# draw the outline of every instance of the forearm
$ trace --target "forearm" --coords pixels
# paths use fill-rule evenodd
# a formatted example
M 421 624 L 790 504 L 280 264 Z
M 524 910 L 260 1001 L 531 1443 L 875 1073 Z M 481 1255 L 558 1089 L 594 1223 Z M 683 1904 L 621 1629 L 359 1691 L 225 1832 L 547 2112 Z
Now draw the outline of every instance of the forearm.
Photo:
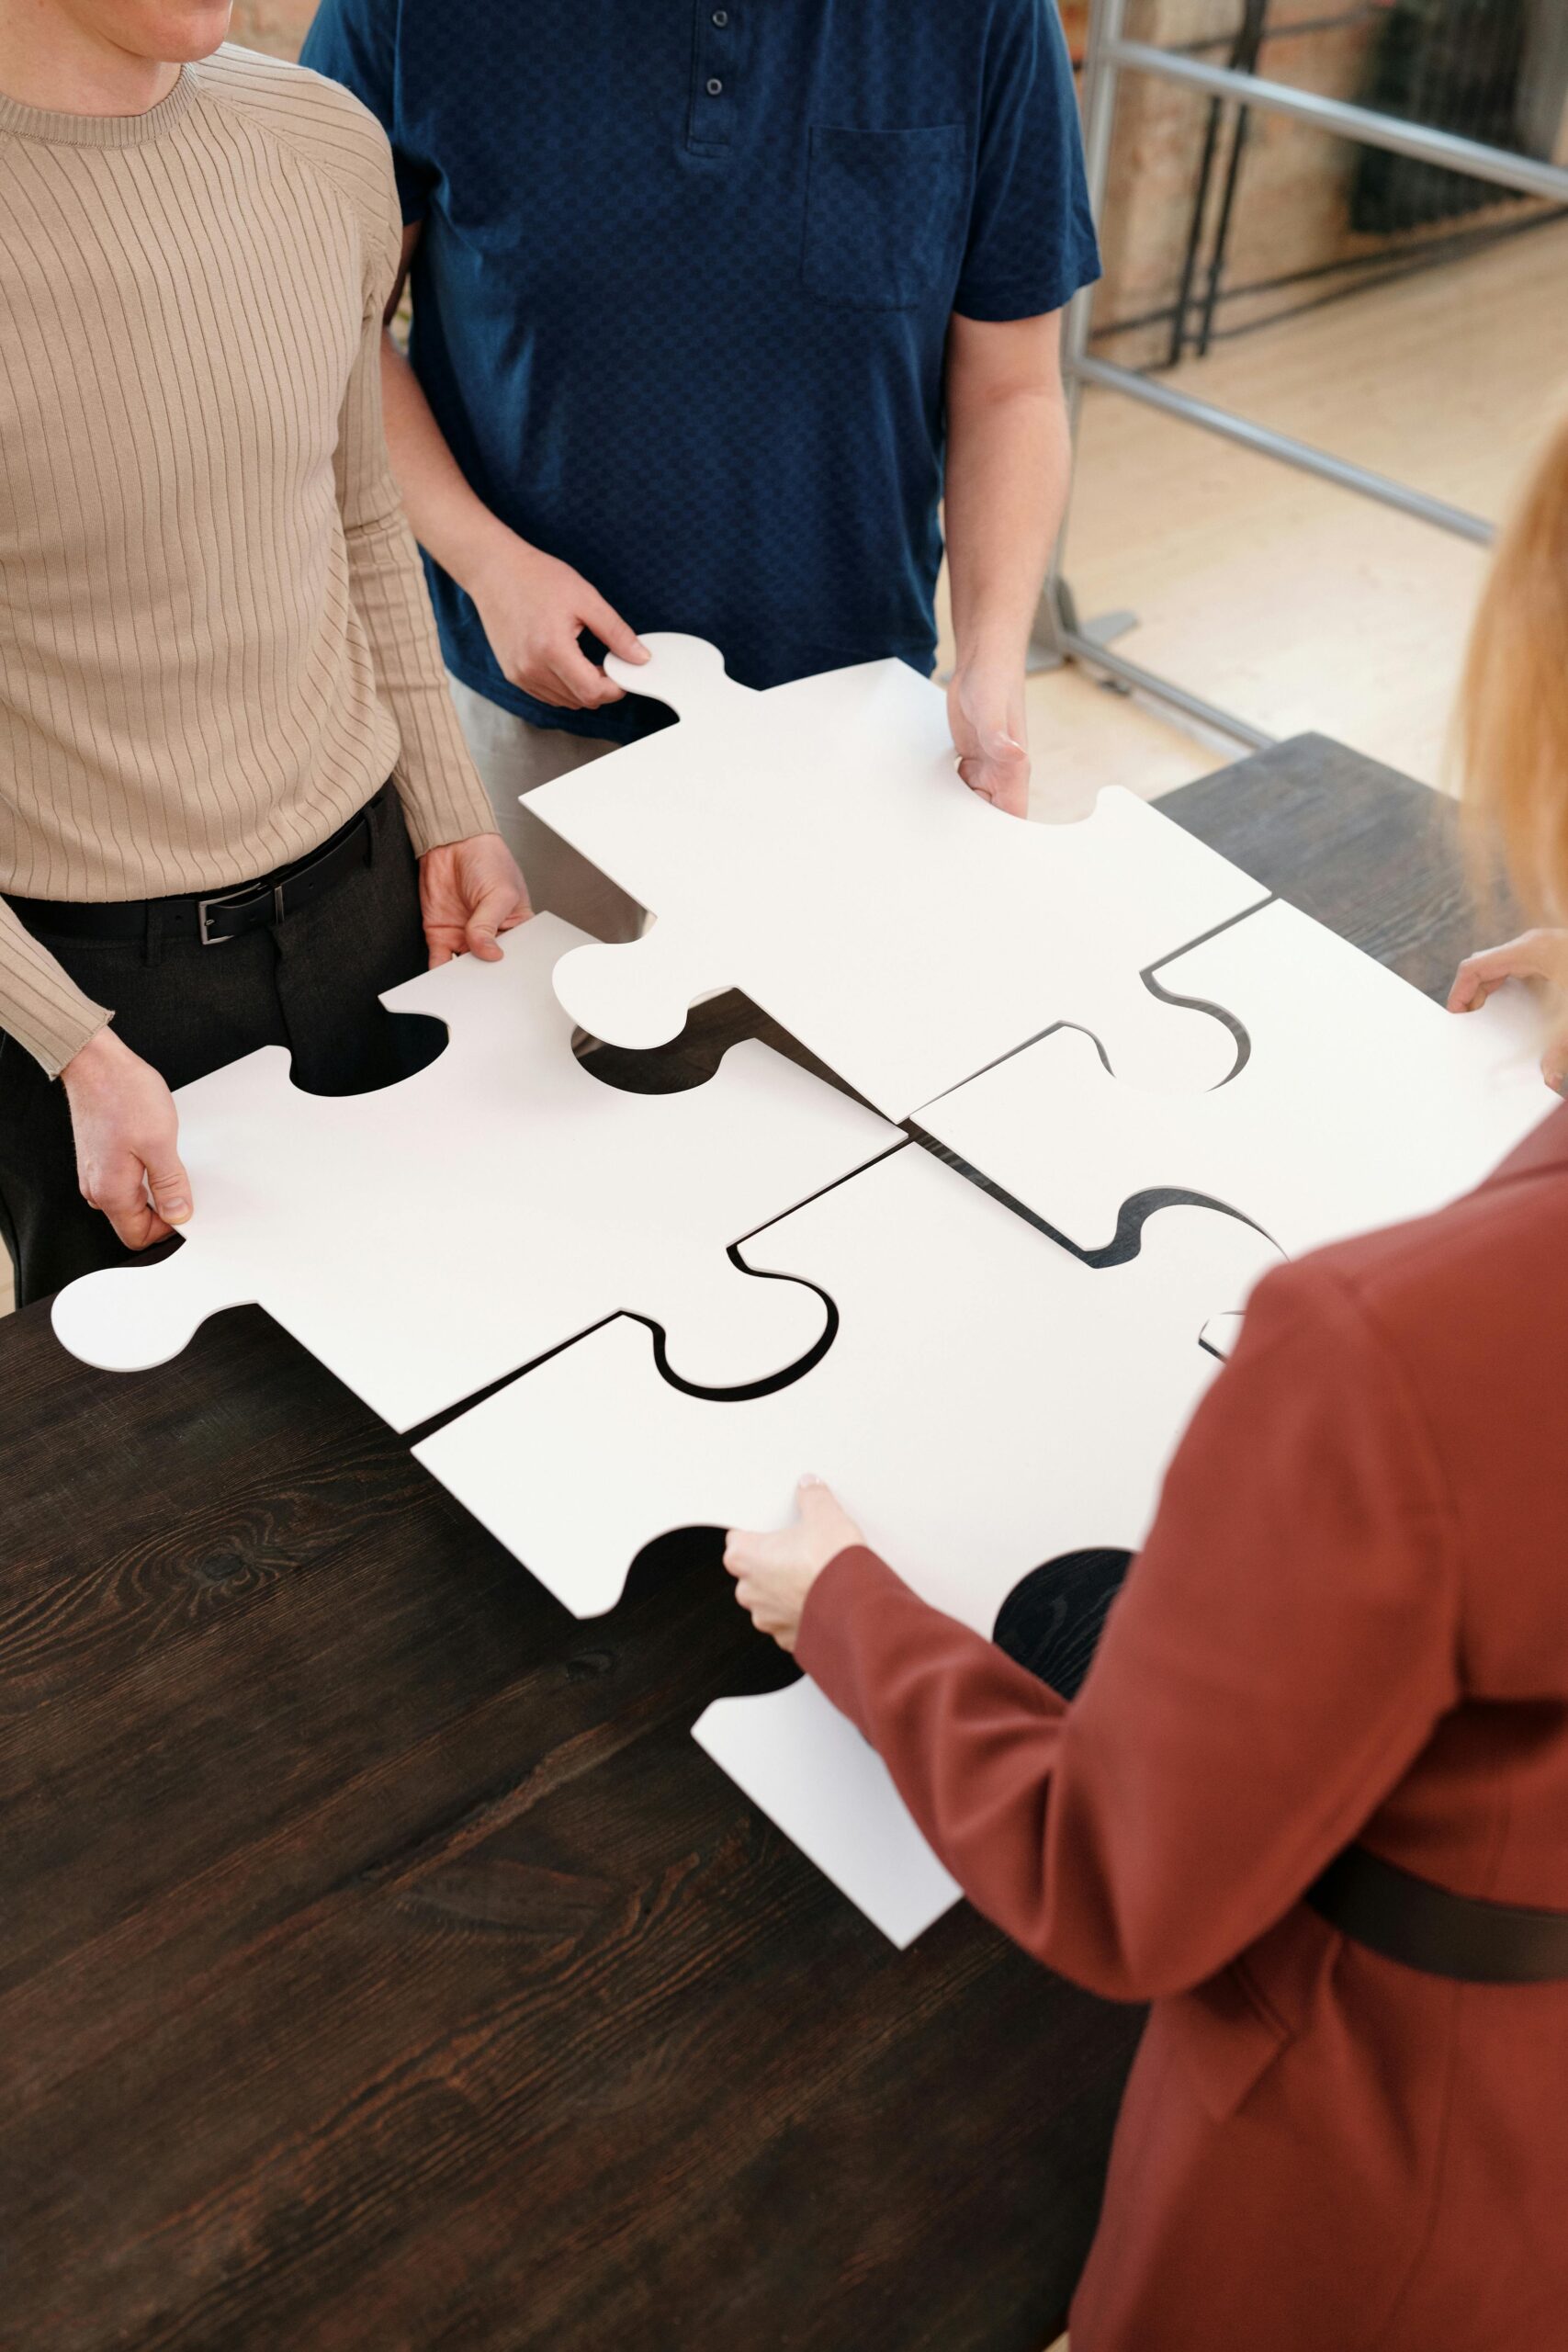
M 513 536 L 471 489 L 457 463 L 411 365 L 389 333 L 382 334 L 380 361 L 386 437 L 394 475 L 416 539 L 456 582 L 473 594 L 486 561 Z
M 623 692 L 583 653 L 579 632 L 590 628 L 610 650 L 634 662 L 647 658 L 634 632 L 592 584 L 558 559 L 527 542 L 490 511 L 466 481 L 405 355 L 383 334 L 380 351 L 380 375 L 388 450 L 404 505 L 420 544 L 472 598 L 502 675 L 524 692 L 552 707 L 592 709 L 620 698 Z
M 466 745 L 447 686 L 416 549 L 406 521 L 391 497 L 388 513 L 346 527 L 351 595 L 369 643 L 379 695 L 396 720 L 400 743 L 393 775 L 416 853 L 494 830 L 494 816 Z
M 953 623 L 959 665 L 992 662 L 1022 670 L 1049 553 L 1065 510 L 1070 469 L 1070 445 L 1065 404 L 1058 383 L 998 390 L 965 384 L 960 373 L 949 380 L 945 522 Z
M 859 1548 L 840 1555 L 822 1574 L 808 1598 L 796 1645 L 796 1659 L 880 1752 L 921 1832 L 968 1896 L 994 1923 L 1039 1957 L 1049 1958 L 1055 1908 L 1046 1877 L 1048 1806 L 1067 1709 L 1062 1699 L 981 1636 L 923 1602 L 873 1554 Z
M 799 1626 L 795 1657 L 877 1747 L 931 1846 L 977 1906 L 1050 1966 L 1111 1998 L 1156 1997 L 1202 1983 L 1276 1923 L 1397 1786 L 1457 1701 L 1461 1551 L 1437 1455 L 1401 1359 L 1342 1280 L 1317 1260 L 1276 1271 L 1253 1295 L 1236 1353 L 1205 1396 L 1167 1473 L 1157 1519 L 1101 1634 L 1092 1668 L 1070 1708 L 976 1634 L 928 1607 L 869 1553 L 841 1553 L 812 1585 Z
M 397 723 L 400 745 L 393 774 L 417 854 L 493 830 L 494 817 L 465 744 L 449 692 L 420 560 L 391 468 L 383 426 L 379 306 L 366 316 L 359 354 L 345 398 L 336 457 L 337 486 L 348 564 L 350 594 L 369 646 L 378 694 Z
M 9 908 L 0 899 L 0 1027 L 35 1057 L 51 1076 L 58 1076 L 62 1067 L 109 1021 L 109 1012 L 87 998 L 43 945 L 28 932 Z

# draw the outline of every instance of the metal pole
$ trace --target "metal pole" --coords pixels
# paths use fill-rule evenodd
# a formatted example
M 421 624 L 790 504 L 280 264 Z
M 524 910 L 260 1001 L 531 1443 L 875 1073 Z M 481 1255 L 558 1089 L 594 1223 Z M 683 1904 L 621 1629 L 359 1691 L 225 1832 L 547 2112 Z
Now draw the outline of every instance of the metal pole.
M 1059 633 L 1063 649 L 1084 666 L 1103 671 L 1116 680 L 1184 713 L 1188 717 L 1251 751 L 1269 750 L 1277 739 L 1242 719 L 1121 655 L 1104 645 L 1066 628 Z
M 1224 102 L 1216 96 L 1210 100 L 1196 198 L 1177 299 L 1168 358 L 1174 368 L 1184 355 L 1187 325 L 1224 111 Z M 1247 118 L 1244 108 L 1237 113 L 1228 173 L 1209 270 L 1200 349 L 1205 349 L 1228 237 L 1228 228 Z M 1228 62 L 1231 70 L 1254 74 L 1262 40 L 1267 35 L 1269 0 L 1246 0 L 1243 19 L 1232 45 Z
M 1247 107 L 1236 109 L 1228 169 L 1215 232 L 1197 345 L 1199 356 L 1206 356 L 1210 348 L 1215 311 L 1226 256 L 1243 154 L 1250 134 L 1251 116 Z M 1231 68 L 1255 77 L 1268 27 L 1269 0 L 1247 0 L 1247 16 L 1230 61 Z
M 1210 100 L 1191 218 L 1176 300 L 1167 364 L 1175 367 L 1182 357 L 1186 343 L 1186 326 L 1197 273 L 1198 257 L 1204 228 L 1224 109 L 1222 100 Z
M 1091 210 L 1098 224 L 1102 218 L 1114 121 L 1116 73 L 1112 51 L 1126 45 L 1123 36 L 1127 0 L 1100 0 L 1092 9 L 1083 70 L 1083 132 L 1086 178 Z
M 1384 504 L 1483 547 L 1492 545 L 1495 528 L 1483 519 L 1393 480 L 1322 451 L 1118 365 L 1085 356 L 1077 363 L 1079 379 L 1112 389 L 1161 412 Z
M 1261 79 L 1145 43 L 1129 41 L 1108 32 L 1103 43 L 1103 64 L 1109 71 L 1134 70 L 1299 120 L 1354 142 L 1382 148 L 1556 203 L 1568 204 L 1568 169 L 1283 84 Z
M 1128 0 L 1099 0 L 1092 7 L 1083 68 L 1082 96 L 1085 172 L 1091 213 L 1098 229 L 1102 222 L 1116 105 L 1116 72 L 1108 51 L 1122 37 Z M 1076 441 L 1081 401 L 1077 361 L 1087 353 L 1095 288 L 1092 285 L 1078 289 L 1069 307 L 1064 337 L 1063 362 L 1069 436 Z M 1059 607 L 1062 556 L 1066 534 L 1071 491 L 1069 487 L 1037 610 L 1034 637 L 1056 656 L 1065 652 Z
M 1250 107 L 1283 114 L 1339 137 L 1443 166 L 1521 193 L 1568 206 L 1568 171 L 1458 136 L 1122 38 L 1126 0 L 1101 0 L 1094 9 L 1085 66 L 1085 151 L 1094 217 L 1102 222 L 1118 74 L 1137 70 Z M 1482 518 L 1203 402 L 1088 354 L 1092 297 L 1085 288 L 1069 311 L 1066 348 L 1070 416 L 1076 427 L 1083 382 L 1099 382 L 1198 426 L 1483 546 L 1491 543 L 1494 529 Z M 1071 657 L 1252 749 L 1268 748 L 1271 737 L 1111 650 L 1077 624 L 1060 573 L 1065 521 L 1048 571 L 1036 632 L 1058 656 Z

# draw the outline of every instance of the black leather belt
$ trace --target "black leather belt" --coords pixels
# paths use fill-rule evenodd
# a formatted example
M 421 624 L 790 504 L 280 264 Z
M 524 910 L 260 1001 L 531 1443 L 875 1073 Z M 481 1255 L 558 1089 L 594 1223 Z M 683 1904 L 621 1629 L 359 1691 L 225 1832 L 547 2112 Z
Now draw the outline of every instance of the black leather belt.
M 1457 1894 L 1390 1863 L 1358 1845 L 1338 1855 L 1304 1897 L 1324 1918 L 1357 1943 L 1424 1973 L 1476 1984 L 1518 1984 L 1568 1980 L 1568 1912 L 1505 1905 Z
M 330 893 L 355 871 L 371 863 L 374 839 L 373 821 L 389 786 L 386 786 L 313 853 L 254 881 L 213 893 L 114 902 L 53 901 L 7 896 L 7 902 L 28 931 L 48 935 L 143 942 L 153 932 L 160 942 L 197 940 L 205 947 L 223 944 L 264 926 L 278 923 Z

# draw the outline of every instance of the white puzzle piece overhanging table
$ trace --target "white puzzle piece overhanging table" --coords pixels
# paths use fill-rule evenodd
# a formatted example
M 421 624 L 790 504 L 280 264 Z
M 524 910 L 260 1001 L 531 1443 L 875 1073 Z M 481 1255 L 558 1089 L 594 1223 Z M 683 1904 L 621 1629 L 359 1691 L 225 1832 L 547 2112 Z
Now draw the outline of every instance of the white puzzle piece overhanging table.
M 539 916 L 507 936 L 502 963 L 460 957 L 388 993 L 389 1010 L 435 1016 L 450 1029 L 446 1051 L 419 1074 L 382 1091 L 344 1099 L 314 1098 L 292 1086 L 285 1050 L 267 1046 L 178 1091 L 182 1145 L 196 1207 L 180 1250 L 159 1264 L 105 1271 L 72 1283 L 54 1301 L 54 1329 L 73 1353 L 107 1369 L 131 1370 L 167 1361 L 220 1307 L 257 1302 L 396 1429 L 411 1429 L 620 1309 L 643 1316 L 665 1330 L 671 1370 L 701 1387 L 740 1387 L 797 1363 L 823 1337 L 827 1309 L 809 1287 L 747 1278 L 726 1255 L 746 1234 L 900 1140 L 873 1114 L 755 1041 L 737 1046 L 709 1082 L 672 1095 L 631 1094 L 596 1080 L 571 1053 L 572 1025 L 550 989 L 551 967 L 583 936 L 551 916 Z
M 1006 1594 L 1040 1563 L 1088 1546 L 1137 1547 L 1151 1518 L 1166 1458 L 1217 1364 L 1199 1342 L 1205 1321 L 1235 1307 L 1278 1254 L 1253 1228 L 1217 1211 L 1173 1207 L 1150 1219 L 1136 1259 L 1095 1271 L 915 1145 L 867 1169 L 755 1237 L 743 1252 L 748 1265 L 814 1282 L 836 1303 L 840 1325 L 826 1357 L 795 1384 L 741 1405 L 690 1397 L 659 1378 L 647 1331 L 624 1317 L 607 1324 L 418 1444 L 417 1457 L 573 1611 L 587 1616 L 614 1607 L 635 1555 L 659 1534 L 688 1525 L 769 1527 L 789 1516 L 797 1476 L 809 1468 L 835 1487 L 875 1545 L 926 1598 L 988 1634 Z M 721 1701 L 698 1724 L 697 1737 L 763 1808 L 894 1940 L 904 1944 L 953 1900 L 953 1885 L 913 1827 L 880 1761 L 811 1684 L 763 1697 Z
M 1209 1196 L 1257 1223 L 1290 1255 L 1436 1209 L 1478 1183 L 1542 1118 L 1551 1103 L 1539 1074 L 1540 1013 L 1523 990 L 1505 989 L 1476 1014 L 1451 1015 L 1373 959 L 1283 901 L 1275 901 L 1160 967 L 1161 985 L 1222 1005 L 1245 1025 L 1249 1048 L 1243 1067 L 1225 1084 L 1199 1097 L 1145 1093 L 1110 1076 L 1088 1036 L 1055 1032 L 921 1110 L 921 1126 L 1084 1250 L 1110 1243 L 1122 1203 L 1143 1191 L 1168 1187 Z
M 900 662 L 886 660 L 755 693 L 727 677 L 719 652 L 700 639 L 653 633 L 649 664 L 607 663 L 618 684 L 674 707 L 679 723 L 530 793 L 527 807 L 655 915 L 652 929 L 633 944 L 581 947 L 561 960 L 555 981 L 562 1001 L 588 1034 L 627 1048 L 653 1047 L 679 1035 L 691 1001 L 705 991 L 737 986 L 888 1117 L 900 1118 L 1058 1022 L 1092 1029 L 1118 1071 L 1145 1085 L 1192 1091 L 1219 1083 L 1235 1062 L 1231 1033 L 1205 1012 L 1163 1002 L 1141 982 L 1144 969 L 1265 898 L 1251 877 L 1127 791 L 1103 789 L 1092 815 L 1069 825 L 1026 823 L 984 803 L 958 780 L 942 692 Z

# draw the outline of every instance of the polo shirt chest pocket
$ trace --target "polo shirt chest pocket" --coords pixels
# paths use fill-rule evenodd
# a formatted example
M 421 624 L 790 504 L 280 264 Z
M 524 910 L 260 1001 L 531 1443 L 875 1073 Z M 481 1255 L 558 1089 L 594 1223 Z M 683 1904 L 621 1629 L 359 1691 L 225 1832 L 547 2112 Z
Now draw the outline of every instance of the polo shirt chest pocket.
M 802 281 L 807 292 L 829 304 L 852 309 L 895 310 L 913 307 L 931 294 L 953 266 L 965 185 L 966 137 L 963 123 L 874 130 L 814 126 L 810 127 Z

